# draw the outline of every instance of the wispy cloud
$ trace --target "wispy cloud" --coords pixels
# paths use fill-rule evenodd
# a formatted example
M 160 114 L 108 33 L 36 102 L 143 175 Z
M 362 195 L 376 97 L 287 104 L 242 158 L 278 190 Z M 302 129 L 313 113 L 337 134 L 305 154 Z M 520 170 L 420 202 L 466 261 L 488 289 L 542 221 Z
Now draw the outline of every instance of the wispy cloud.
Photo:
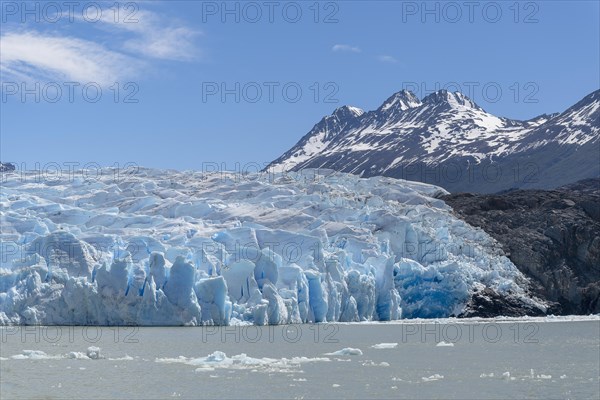
M 112 51 L 99 44 L 88 40 L 43 34 L 33 31 L 26 31 L 17 33 L 8 33 L 1 36 L 0 59 L 0 67 L 4 78 L 12 76 L 21 79 L 37 79 L 94 82 L 101 84 L 109 84 L 132 74 L 136 64 L 131 58 L 118 52 Z
M 109 29 L 132 33 L 133 37 L 125 40 L 123 44 L 123 49 L 130 52 L 152 58 L 179 61 L 190 61 L 198 58 L 201 54 L 193 41 L 202 33 L 186 26 L 180 21 L 169 20 L 153 12 L 140 10 L 136 15 L 136 23 L 115 23 L 113 18 L 107 14 L 101 20 Z
M 387 55 L 381 55 L 376 58 L 381 62 L 395 64 L 399 63 L 398 62 L 398 61 L 395 57 Z
M 361 49 L 358 47 L 345 44 L 336 44 L 332 47 L 332 51 L 337 52 L 347 52 L 360 53 Z
M 200 32 L 189 28 L 180 21 L 173 21 L 159 14 L 148 11 L 139 11 L 136 16 L 137 22 L 129 23 L 115 22 L 110 13 L 104 13 L 101 22 L 97 24 L 91 24 L 81 20 L 74 22 L 84 24 L 85 36 L 77 37 L 72 36 L 73 29 L 61 30 L 59 25 L 51 33 L 39 31 L 33 28 L 5 29 L 0 39 L 0 69 L 3 81 L 14 78 L 27 81 L 44 80 L 57 80 L 83 82 L 95 82 L 106 86 L 123 79 L 134 78 L 151 65 L 153 60 L 190 61 L 198 59 L 201 54 L 194 41 Z M 110 41 L 98 35 L 98 28 L 110 36 Z

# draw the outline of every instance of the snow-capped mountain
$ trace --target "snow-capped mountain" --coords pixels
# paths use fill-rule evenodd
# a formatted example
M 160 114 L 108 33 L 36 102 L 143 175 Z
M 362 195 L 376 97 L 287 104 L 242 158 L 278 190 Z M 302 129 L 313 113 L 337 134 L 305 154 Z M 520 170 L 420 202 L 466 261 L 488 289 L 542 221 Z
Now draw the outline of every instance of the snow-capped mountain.
M 600 121 L 600 90 L 593 92 L 563 113 L 544 115 L 525 121 L 497 117 L 487 112 L 462 93 L 440 90 L 420 100 L 410 91 L 401 91 L 388 98 L 377 110 L 366 112 L 354 107 L 344 106 L 335 110 L 333 114 L 325 117 L 291 149 L 270 164 L 268 168 L 275 170 L 299 170 L 305 168 L 327 168 L 367 177 L 381 175 L 437 184 L 451 191 L 494 192 L 517 187 L 528 188 L 551 188 L 600 175 Z

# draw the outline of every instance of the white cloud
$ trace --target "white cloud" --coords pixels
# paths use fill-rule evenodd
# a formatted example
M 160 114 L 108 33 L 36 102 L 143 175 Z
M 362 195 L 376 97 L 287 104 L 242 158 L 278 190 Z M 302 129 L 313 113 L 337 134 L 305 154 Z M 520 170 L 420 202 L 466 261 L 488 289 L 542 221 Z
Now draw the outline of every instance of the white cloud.
M 358 47 L 348 45 L 344 44 L 337 44 L 332 47 L 332 51 L 337 52 L 349 52 L 360 53 L 361 49 Z
M 87 29 L 85 39 L 66 35 L 58 29 L 50 33 L 42 33 L 33 29 L 16 31 L 5 29 L 0 39 L 0 69 L 3 80 L 14 79 L 27 81 L 44 80 L 86 82 L 95 82 L 101 85 L 109 85 L 118 81 L 136 76 L 149 67 L 153 60 L 189 61 L 197 59 L 200 55 L 193 40 L 201 33 L 187 27 L 179 21 L 172 21 L 156 13 L 148 11 L 138 11 L 135 16 L 137 22 L 127 23 L 123 21 L 114 22 L 112 13 L 107 12 L 102 14 L 101 24 L 90 24 L 79 17 L 75 23 L 79 22 Z M 110 35 L 109 40 L 96 33 L 98 28 Z
M 12 76 L 21 79 L 37 79 L 73 81 L 82 82 L 95 82 L 102 85 L 109 84 L 132 74 L 135 67 L 136 61 L 118 52 L 112 51 L 92 41 L 74 38 L 40 34 L 33 31 L 16 33 L 8 33 L 1 36 L 0 57 L 0 67 L 4 76 Z
M 103 13 L 102 22 L 112 30 L 119 30 L 131 33 L 133 37 L 124 41 L 123 46 L 124 50 L 152 58 L 179 61 L 189 61 L 198 58 L 199 52 L 194 43 L 194 39 L 202 33 L 187 27 L 179 21 L 170 21 L 154 12 L 146 11 L 138 11 L 135 15 L 135 23 L 115 22 L 112 16 Z
M 378 60 L 385 63 L 390 63 L 394 64 L 398 63 L 398 61 L 395 57 L 387 55 L 382 55 L 378 57 Z

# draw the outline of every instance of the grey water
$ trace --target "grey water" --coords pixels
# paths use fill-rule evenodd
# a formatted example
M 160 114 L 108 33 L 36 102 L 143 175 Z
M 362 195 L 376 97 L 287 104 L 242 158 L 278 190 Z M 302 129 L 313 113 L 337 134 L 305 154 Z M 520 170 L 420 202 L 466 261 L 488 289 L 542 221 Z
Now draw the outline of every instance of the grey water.
M 0 399 L 75 399 L 254 398 L 258 399 L 279 398 L 300 399 L 304 398 L 469 399 L 600 399 L 600 319 L 579 321 L 461 321 L 348 324 L 327 324 L 260 327 L 252 326 L 212 327 L 0 327 Z M 362 354 L 338 355 L 330 354 L 345 348 L 359 349 Z M 94 347 L 100 348 L 100 359 L 91 359 L 85 354 Z M 203 358 L 218 351 L 225 353 L 228 358 Z

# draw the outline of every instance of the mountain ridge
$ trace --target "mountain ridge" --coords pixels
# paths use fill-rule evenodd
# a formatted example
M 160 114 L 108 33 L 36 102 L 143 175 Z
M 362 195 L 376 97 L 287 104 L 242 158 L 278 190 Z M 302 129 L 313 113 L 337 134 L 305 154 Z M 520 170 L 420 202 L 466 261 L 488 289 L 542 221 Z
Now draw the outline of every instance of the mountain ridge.
M 402 90 L 387 98 L 378 109 L 365 112 L 357 107 L 341 106 L 333 114 L 324 117 L 288 151 L 268 165 L 267 169 L 296 170 L 307 168 L 326 168 L 368 177 L 380 175 L 419 181 L 439 185 L 452 192 L 463 191 L 491 193 L 516 187 L 547 189 L 600 175 L 600 159 L 594 155 L 599 143 L 600 90 L 594 91 L 561 113 L 543 114 L 525 121 L 496 116 L 487 112 L 464 94 L 442 90 L 429 94 L 420 100 L 410 91 Z M 565 172 L 561 177 L 556 168 L 557 164 Z

